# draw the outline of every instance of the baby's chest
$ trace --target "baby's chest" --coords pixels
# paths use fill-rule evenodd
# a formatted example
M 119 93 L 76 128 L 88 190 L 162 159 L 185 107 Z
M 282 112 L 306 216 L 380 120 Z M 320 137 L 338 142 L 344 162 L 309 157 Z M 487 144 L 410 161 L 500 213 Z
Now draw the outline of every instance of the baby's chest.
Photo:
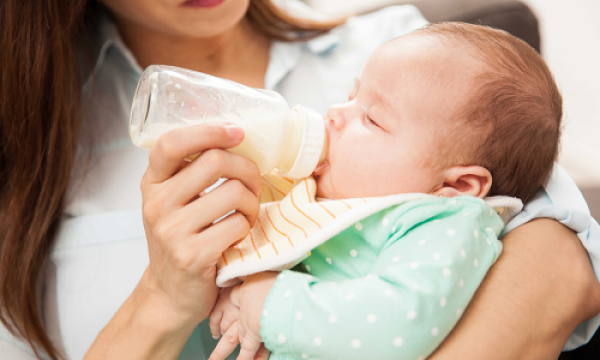
M 307 273 L 326 281 L 340 281 L 353 278 L 367 276 L 373 267 L 379 255 L 386 245 L 389 238 L 389 230 L 382 231 L 374 226 L 373 221 L 366 219 L 344 230 L 321 245 L 313 249 L 310 256 L 302 261 L 301 265 Z

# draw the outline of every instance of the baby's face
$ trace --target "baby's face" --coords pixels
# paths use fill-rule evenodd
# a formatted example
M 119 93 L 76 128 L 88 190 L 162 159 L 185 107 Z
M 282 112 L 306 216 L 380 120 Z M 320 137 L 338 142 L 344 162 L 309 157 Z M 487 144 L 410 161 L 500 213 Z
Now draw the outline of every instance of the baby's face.
M 326 198 L 341 198 L 370 197 L 412 192 L 431 193 L 443 184 L 444 170 L 438 164 L 440 140 L 449 129 L 456 126 L 456 114 L 469 100 L 469 91 L 479 65 L 458 50 L 442 46 L 432 39 L 422 35 L 411 35 L 397 39 L 382 46 L 369 58 L 349 97 L 348 102 L 330 107 L 325 117 L 326 129 L 329 139 L 329 152 L 326 164 L 314 173 L 317 184 L 317 195 Z

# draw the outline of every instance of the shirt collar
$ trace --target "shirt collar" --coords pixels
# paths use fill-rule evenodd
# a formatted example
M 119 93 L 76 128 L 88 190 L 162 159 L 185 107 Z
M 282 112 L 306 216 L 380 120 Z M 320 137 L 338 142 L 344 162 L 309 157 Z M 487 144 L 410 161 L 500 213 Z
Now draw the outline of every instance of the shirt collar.
M 125 44 L 114 21 L 106 10 L 100 10 L 99 19 L 96 38 L 93 40 L 95 44 L 92 48 L 93 54 L 97 54 L 95 63 L 93 68 L 86 80 L 84 84 L 84 91 L 89 88 L 95 76 L 103 66 L 108 52 L 113 49 L 124 58 L 129 69 L 127 69 L 133 71 L 140 77 L 143 71 L 141 67 L 138 63 L 133 54 Z
M 323 56 L 338 45 L 340 41 L 340 36 L 333 31 L 307 41 L 291 42 L 278 41 L 274 40 L 271 45 L 269 66 L 265 75 L 265 88 L 270 90 L 274 89 L 289 72 L 295 67 L 299 60 L 303 47 L 315 55 L 319 56 Z M 109 50 L 112 49 L 116 50 L 126 61 L 127 66 L 140 77 L 143 71 L 141 67 L 130 50 L 125 44 L 120 34 L 117 26 L 107 11 L 102 11 L 99 17 L 98 35 L 95 41 L 96 62 L 84 85 L 84 91 L 89 88 L 93 78 L 99 71 L 103 65 Z

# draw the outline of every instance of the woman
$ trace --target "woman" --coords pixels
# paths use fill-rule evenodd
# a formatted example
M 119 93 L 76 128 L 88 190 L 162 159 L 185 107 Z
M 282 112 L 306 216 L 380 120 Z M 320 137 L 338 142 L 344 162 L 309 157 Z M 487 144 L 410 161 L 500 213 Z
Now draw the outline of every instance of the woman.
M 265 0 L 103 1 L 115 23 L 95 4 L 81 0 L 78 4 L 14 0 L 1 4 L 2 50 L 1 141 L 0 224 L 2 244 L 0 251 L 0 298 L 4 325 L 31 345 L 2 333 L 0 352 L 14 359 L 59 358 L 59 353 L 68 358 L 134 358 L 206 358 L 214 344 L 203 321 L 211 310 L 218 291 L 214 284 L 214 264 L 221 251 L 243 236 L 257 215 L 258 171 L 250 161 L 219 149 L 235 146 L 242 138 L 238 128 L 214 127 L 171 132 L 148 154 L 132 146 L 127 135 L 128 111 L 141 69 L 153 62 L 184 67 L 282 93 L 290 104 L 300 103 L 323 112 L 329 104 L 344 100 L 367 55 L 382 42 L 426 23 L 413 7 L 392 8 L 351 20 L 330 33 L 313 38 L 336 24 L 317 24 L 285 17 Z M 519 227 L 504 237 L 505 250 L 457 327 L 433 358 L 555 358 L 577 325 L 600 312 L 599 288 L 577 235 L 554 220 L 539 219 Z M 511 227 L 557 211 L 550 199 L 572 206 L 558 195 L 572 193 L 570 179 L 558 169 L 546 190 Z M 558 218 L 581 235 L 598 229 L 584 222 L 589 217 L 561 208 L 566 214 Z M 222 176 L 231 179 L 210 194 L 196 195 Z M 91 64 L 90 70 L 83 67 L 83 95 L 80 103 L 79 64 Z M 75 50 L 82 35 L 89 40 L 79 59 Z M 187 167 L 182 159 L 201 150 L 204 154 Z M 234 208 L 238 213 L 213 226 L 213 221 Z M 598 242 L 597 234 L 586 239 Z M 294 43 L 275 41 L 299 39 Z

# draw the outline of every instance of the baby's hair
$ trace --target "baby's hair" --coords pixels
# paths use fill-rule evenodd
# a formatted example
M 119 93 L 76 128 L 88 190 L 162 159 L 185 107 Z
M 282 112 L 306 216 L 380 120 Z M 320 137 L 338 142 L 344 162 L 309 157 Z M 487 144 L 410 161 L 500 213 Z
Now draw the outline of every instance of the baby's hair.
M 440 157 L 448 165 L 482 165 L 491 172 L 493 180 L 489 196 L 506 195 L 519 198 L 526 202 L 543 186 L 551 171 L 558 154 L 562 113 L 562 98 L 551 73 L 541 56 L 528 44 L 504 31 L 483 26 L 460 23 L 436 23 L 418 30 L 412 34 L 431 36 L 438 39 L 441 44 L 460 48 L 484 65 L 484 71 L 475 78 L 475 87 L 467 106 L 456 115 L 463 126 L 459 126 L 443 139 Z M 463 151 L 456 151 L 458 145 Z

